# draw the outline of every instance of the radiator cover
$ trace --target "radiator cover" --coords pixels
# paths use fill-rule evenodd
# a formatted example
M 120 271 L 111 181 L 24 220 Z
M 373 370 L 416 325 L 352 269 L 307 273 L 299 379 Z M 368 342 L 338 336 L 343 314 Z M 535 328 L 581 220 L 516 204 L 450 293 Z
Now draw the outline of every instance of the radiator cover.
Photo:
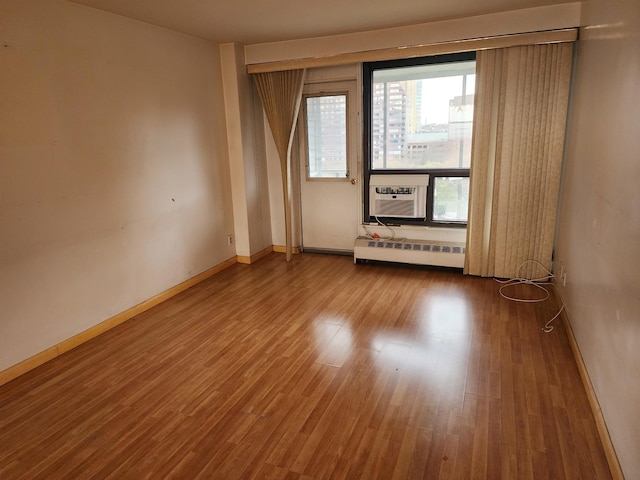
M 361 260 L 374 260 L 414 264 L 464 268 L 465 244 L 461 242 L 449 242 L 406 239 L 402 241 L 394 240 L 371 239 L 366 237 L 357 237 L 354 246 L 354 264 Z

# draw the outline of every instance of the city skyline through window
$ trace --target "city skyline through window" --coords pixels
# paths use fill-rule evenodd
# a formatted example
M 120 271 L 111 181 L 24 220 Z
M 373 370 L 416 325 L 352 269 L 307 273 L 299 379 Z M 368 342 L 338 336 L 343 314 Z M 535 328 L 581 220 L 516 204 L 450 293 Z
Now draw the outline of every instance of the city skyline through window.
M 309 96 L 305 98 L 305 109 L 307 144 L 307 177 L 312 178 L 346 178 L 348 174 L 347 161 L 347 108 L 347 97 L 344 93 L 335 95 L 329 95 Z
M 475 61 L 446 63 L 383 69 L 373 71 L 371 140 L 372 150 L 372 169 L 469 168 L 475 85 Z

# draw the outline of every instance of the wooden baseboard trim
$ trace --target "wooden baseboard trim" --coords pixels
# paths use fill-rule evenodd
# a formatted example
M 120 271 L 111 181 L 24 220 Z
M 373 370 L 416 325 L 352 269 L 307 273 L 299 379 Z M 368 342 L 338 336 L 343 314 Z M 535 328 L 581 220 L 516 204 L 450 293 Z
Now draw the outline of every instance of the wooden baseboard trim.
M 58 351 L 57 346 L 53 346 L 11 367 L 0 372 L 0 386 L 18 377 L 58 356 Z
M 208 278 L 237 263 L 237 258 L 233 257 L 155 296 L 88 329 L 19 363 L 0 372 L 0 386 L 12 380 L 45 363 L 120 324 L 148 310 L 162 302 L 182 292 Z
M 279 253 L 286 253 L 286 246 L 278 245 L 274 245 L 273 247 L 273 251 Z M 292 247 L 292 254 L 300 254 L 300 247 Z
M 587 370 L 577 342 L 565 306 L 561 316 L 579 372 L 581 378 L 585 388 L 590 406 L 595 419 L 598 432 L 612 476 L 614 480 L 624 480 L 624 476 L 616 453 L 598 400 Z M 564 304 L 558 292 L 554 289 L 557 304 L 560 305 Z
M 247 256 L 237 256 L 238 263 L 245 264 L 252 264 L 271 253 L 274 251 L 274 247 L 270 246 L 255 254 L 249 257 Z

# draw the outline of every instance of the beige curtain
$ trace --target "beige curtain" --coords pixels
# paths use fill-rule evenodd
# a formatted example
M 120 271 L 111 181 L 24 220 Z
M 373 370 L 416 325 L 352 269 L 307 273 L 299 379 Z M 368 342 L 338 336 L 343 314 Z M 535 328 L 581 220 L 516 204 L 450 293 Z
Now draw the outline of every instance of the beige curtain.
M 478 51 L 476 67 L 476 87 L 472 154 L 470 181 L 470 197 L 465 274 L 511 278 L 520 275 L 529 279 L 544 276 L 542 268 L 530 262 L 520 273 L 517 268 L 527 260 L 535 260 L 550 270 L 556 219 L 573 48 L 572 42 Z
M 292 257 L 292 220 L 290 166 L 291 148 L 301 100 L 304 77 L 304 70 L 290 70 L 253 74 L 274 139 L 280 160 L 285 210 L 286 257 L 287 263 Z

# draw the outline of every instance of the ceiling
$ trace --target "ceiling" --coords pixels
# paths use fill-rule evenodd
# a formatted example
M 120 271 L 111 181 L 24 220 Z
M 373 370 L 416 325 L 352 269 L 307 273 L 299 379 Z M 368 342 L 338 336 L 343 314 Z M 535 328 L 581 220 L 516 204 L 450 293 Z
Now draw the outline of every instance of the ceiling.
M 253 44 L 348 33 L 455 18 L 570 2 L 575 0 L 458 0 L 179 0 L 71 0 L 77 3 L 154 24 L 219 43 L 237 42 L 243 44 Z

